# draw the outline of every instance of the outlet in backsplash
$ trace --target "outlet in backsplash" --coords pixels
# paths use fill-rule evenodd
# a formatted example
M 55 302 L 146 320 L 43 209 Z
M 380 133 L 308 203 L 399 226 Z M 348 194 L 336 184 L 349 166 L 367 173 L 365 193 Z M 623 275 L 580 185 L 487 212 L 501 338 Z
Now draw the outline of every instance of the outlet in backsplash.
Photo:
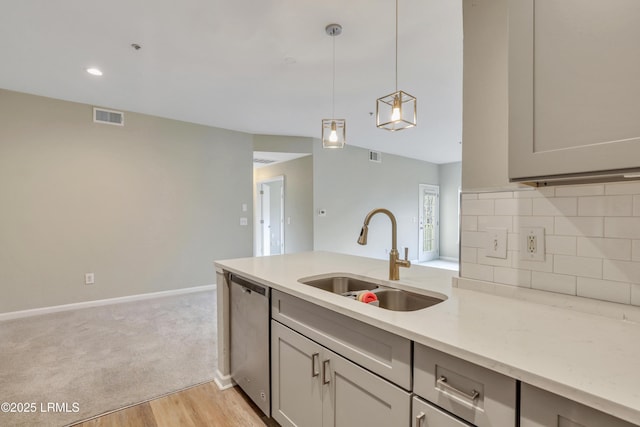
M 461 277 L 613 302 L 640 306 L 640 182 L 629 182 L 541 188 L 499 192 L 463 193 L 461 207 Z M 544 228 L 545 249 L 543 262 L 521 259 L 520 229 L 536 227 Z M 507 259 L 486 256 L 487 228 L 507 228 Z

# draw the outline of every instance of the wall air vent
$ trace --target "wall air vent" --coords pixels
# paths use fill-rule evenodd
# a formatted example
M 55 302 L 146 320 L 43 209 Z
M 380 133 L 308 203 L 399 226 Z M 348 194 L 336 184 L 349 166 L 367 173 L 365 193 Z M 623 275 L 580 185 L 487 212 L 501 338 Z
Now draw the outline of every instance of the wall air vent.
M 381 152 L 373 151 L 369 151 L 369 161 L 373 162 L 380 163 L 382 162 L 381 157 Z
M 276 162 L 276 160 L 260 158 L 254 158 L 253 161 L 254 163 L 265 164 L 270 164 Z
M 109 124 L 113 125 L 124 126 L 124 113 L 122 112 L 94 107 L 93 110 L 93 121 L 97 123 Z

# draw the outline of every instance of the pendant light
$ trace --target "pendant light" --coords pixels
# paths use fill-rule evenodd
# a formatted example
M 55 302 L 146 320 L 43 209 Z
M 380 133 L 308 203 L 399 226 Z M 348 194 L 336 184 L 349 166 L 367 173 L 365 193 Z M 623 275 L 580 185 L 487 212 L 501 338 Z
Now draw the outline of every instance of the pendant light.
M 376 127 L 392 131 L 396 131 L 416 126 L 417 122 L 417 99 L 404 91 L 398 90 L 398 0 L 395 0 L 395 7 L 395 92 L 377 99 L 376 108 Z
M 346 119 L 335 119 L 335 64 L 335 37 L 342 33 L 342 26 L 338 24 L 331 24 L 326 26 L 325 30 L 327 34 L 333 38 L 333 69 L 332 92 L 332 119 L 322 119 L 322 138 L 323 148 L 343 148 L 345 143 L 346 125 Z

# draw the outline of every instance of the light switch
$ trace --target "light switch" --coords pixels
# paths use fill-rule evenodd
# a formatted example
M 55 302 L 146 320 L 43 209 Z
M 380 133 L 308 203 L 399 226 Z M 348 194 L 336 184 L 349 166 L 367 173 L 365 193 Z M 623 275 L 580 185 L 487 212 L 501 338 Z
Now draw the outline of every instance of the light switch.
M 241 208 L 242 212 L 246 212 L 248 207 L 246 203 L 242 203 Z
M 243 226 L 247 226 L 248 224 L 248 219 L 245 217 L 241 217 L 240 220 L 240 225 Z
M 506 259 L 507 255 L 507 228 L 487 228 L 486 231 L 487 240 L 486 243 L 486 256 L 496 258 Z

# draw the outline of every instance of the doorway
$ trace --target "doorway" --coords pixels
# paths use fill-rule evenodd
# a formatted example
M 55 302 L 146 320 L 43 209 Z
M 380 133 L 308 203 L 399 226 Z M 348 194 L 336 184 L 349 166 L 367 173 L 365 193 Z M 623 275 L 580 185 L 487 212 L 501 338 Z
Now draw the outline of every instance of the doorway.
M 285 249 L 284 232 L 284 176 L 278 176 L 257 182 L 256 213 L 255 235 L 256 237 L 256 256 L 265 256 L 283 254 Z
M 439 186 L 423 184 L 419 184 L 419 235 L 418 239 L 419 243 L 418 257 L 418 261 L 422 262 L 439 259 Z

